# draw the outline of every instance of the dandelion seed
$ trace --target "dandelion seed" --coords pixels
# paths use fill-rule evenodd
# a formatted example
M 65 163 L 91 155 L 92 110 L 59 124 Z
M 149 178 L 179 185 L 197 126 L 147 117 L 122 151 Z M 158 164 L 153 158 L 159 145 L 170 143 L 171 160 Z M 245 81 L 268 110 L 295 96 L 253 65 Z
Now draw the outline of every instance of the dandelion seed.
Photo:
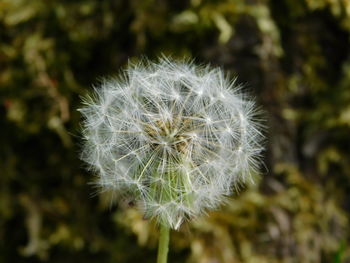
M 173 61 L 167 58 L 161 58 L 158 63 L 146 62 L 128 66 L 124 78 L 104 80 L 95 90 L 93 97 L 85 99 L 85 106 L 80 110 L 84 117 L 83 132 L 85 141 L 82 158 L 98 176 L 98 184 L 102 191 L 113 189 L 114 193 L 124 194 L 144 211 L 146 218 L 154 218 L 161 224 L 177 230 L 185 220 L 203 214 L 206 210 L 216 208 L 242 183 L 251 179 L 251 173 L 257 170 L 262 149 L 261 142 L 263 137 L 260 131 L 261 125 L 256 122 L 257 116 L 254 102 L 241 93 L 241 88 L 235 88 L 235 84 L 224 76 L 223 72 L 217 68 L 202 67 L 185 61 Z

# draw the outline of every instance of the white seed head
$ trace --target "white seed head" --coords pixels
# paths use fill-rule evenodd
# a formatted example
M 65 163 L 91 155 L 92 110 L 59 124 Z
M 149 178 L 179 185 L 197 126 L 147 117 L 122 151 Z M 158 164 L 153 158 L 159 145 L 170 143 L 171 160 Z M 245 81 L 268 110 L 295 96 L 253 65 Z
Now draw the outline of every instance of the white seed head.
M 129 65 L 123 78 L 105 80 L 95 91 L 94 95 L 84 100 L 85 106 L 80 109 L 84 117 L 83 130 L 85 141 L 81 158 L 98 174 L 98 184 L 102 191 L 109 190 L 130 196 L 143 210 L 147 218 L 156 218 L 158 222 L 177 229 L 185 219 L 197 216 L 209 209 L 214 209 L 240 184 L 245 182 L 258 167 L 262 148 L 261 142 L 263 138 L 256 112 L 255 103 L 242 93 L 241 88 L 236 86 L 234 81 L 230 81 L 219 68 L 197 66 L 190 62 L 162 58 L 156 63 L 145 61 L 136 65 Z

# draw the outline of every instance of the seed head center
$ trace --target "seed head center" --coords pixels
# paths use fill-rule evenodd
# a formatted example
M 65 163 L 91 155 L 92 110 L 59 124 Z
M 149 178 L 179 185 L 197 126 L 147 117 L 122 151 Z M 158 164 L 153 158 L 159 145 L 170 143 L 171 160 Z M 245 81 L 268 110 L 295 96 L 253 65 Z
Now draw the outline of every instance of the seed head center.
M 152 147 L 154 148 L 160 145 L 169 148 L 178 153 L 183 153 L 186 151 L 192 138 L 184 133 L 189 130 L 191 126 L 189 122 L 179 117 L 168 120 L 156 120 L 150 124 L 146 124 L 145 129 L 147 135 L 151 140 Z

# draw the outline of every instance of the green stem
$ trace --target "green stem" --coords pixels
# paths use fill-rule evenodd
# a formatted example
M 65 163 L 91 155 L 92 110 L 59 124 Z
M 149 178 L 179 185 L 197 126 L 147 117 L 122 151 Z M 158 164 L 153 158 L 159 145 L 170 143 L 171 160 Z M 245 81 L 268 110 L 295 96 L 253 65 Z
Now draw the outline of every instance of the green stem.
M 170 232 L 170 228 L 162 224 L 160 224 L 160 232 L 158 248 L 158 252 L 157 263 L 167 263 L 167 258 L 169 243 Z

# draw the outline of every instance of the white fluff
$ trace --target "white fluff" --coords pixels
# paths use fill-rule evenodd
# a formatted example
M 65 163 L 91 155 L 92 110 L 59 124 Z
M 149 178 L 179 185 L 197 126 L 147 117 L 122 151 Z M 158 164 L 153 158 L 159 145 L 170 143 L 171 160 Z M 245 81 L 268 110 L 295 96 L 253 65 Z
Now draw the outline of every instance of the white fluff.
M 173 61 L 167 58 L 163 58 L 157 63 L 146 61 L 136 65 L 129 65 L 124 78 L 105 80 L 95 91 L 94 96 L 84 99 L 85 106 L 80 110 L 84 116 L 83 132 L 85 140 L 82 157 L 98 175 L 98 184 L 102 191 L 110 190 L 130 196 L 143 208 L 146 217 L 154 217 L 161 223 L 177 229 L 186 218 L 191 218 L 216 207 L 240 184 L 251 178 L 251 172 L 258 168 L 260 154 L 263 149 L 261 145 L 262 136 L 259 123 L 256 119 L 255 103 L 242 94 L 240 87 L 236 87 L 235 82 L 227 79 L 221 69 L 200 66 L 184 61 Z

